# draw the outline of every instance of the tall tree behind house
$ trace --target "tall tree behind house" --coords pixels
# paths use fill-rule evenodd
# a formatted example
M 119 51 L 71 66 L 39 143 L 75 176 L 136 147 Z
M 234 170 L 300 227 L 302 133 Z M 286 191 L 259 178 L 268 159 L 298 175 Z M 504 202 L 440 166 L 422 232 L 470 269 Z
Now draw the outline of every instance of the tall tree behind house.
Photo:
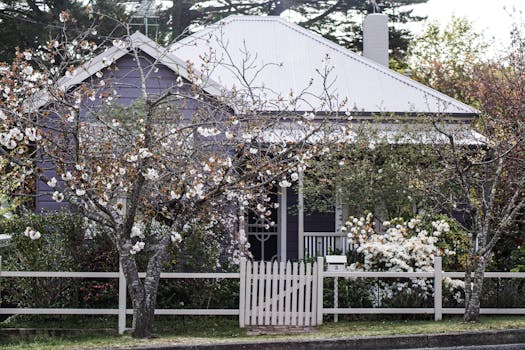
M 62 12 L 70 13 L 76 21 L 76 25 L 68 30 L 83 31 L 90 27 L 98 13 L 121 20 L 126 18 L 125 10 L 120 1 L 106 0 L 91 0 L 87 2 L 78 0 L 1 0 L 0 5 L 0 50 L 0 62 L 9 62 L 14 58 L 15 47 L 24 48 L 36 48 L 51 38 L 55 37 L 62 28 L 60 18 Z M 92 39 L 96 40 L 99 35 L 106 36 L 111 35 L 115 26 L 105 21 L 100 21 L 97 29 L 98 35 L 94 35 Z M 86 9 L 86 5 L 93 10 L 91 16 Z M 115 33 L 116 36 L 124 33 Z
M 345 47 L 362 50 L 362 16 L 367 13 L 370 4 L 369 0 L 218 0 L 214 2 L 198 0 L 172 0 L 168 8 L 160 13 L 160 31 L 166 33 L 167 39 L 172 40 L 191 31 L 197 27 L 214 22 L 230 15 L 260 15 L 279 16 L 289 11 L 291 20 L 308 29 L 312 30 Z M 397 24 L 424 20 L 423 17 L 413 15 L 411 10 L 404 7 L 408 5 L 423 3 L 429 0 L 380 0 L 376 1 L 382 12 L 388 15 L 391 23 Z M 392 26 L 390 30 L 390 48 L 395 58 L 402 56 L 406 50 L 412 36 L 408 30 Z

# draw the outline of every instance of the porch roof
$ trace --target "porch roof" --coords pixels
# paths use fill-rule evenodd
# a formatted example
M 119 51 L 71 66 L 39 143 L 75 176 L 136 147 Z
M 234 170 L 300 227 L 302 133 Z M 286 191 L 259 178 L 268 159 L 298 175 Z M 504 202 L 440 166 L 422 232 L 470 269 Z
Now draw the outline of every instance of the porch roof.
M 383 143 L 405 145 L 411 144 L 442 145 L 450 143 L 447 134 L 453 136 L 455 144 L 463 146 L 486 146 L 488 142 L 487 138 L 467 125 L 458 123 L 454 124 L 444 123 L 436 126 L 420 123 L 381 123 L 365 122 L 357 124 L 330 124 L 325 128 L 321 128 L 308 137 L 307 141 L 313 143 L 331 142 L 354 143 L 359 140 L 360 135 L 366 135 L 372 144 L 378 144 Z M 308 131 L 303 127 L 299 127 L 292 123 L 282 124 L 277 128 L 264 130 L 260 136 L 261 141 L 269 143 L 298 142 L 306 138 Z

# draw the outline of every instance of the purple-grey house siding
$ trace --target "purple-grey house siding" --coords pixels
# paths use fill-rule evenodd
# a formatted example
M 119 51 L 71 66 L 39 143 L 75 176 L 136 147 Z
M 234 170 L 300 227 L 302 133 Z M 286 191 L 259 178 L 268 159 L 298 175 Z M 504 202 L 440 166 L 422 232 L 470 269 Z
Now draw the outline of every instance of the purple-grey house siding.
M 105 69 L 102 71 L 103 75 L 101 78 L 91 77 L 93 83 L 95 87 L 102 79 L 112 86 L 116 91 L 116 98 L 114 103 L 124 106 L 128 106 L 143 96 L 140 89 L 141 83 L 141 75 L 134 57 L 131 55 L 126 55 L 115 62 L 111 69 Z M 171 88 L 188 93 L 189 87 L 177 87 L 177 74 L 162 64 L 155 64 L 155 60 L 144 52 L 141 56 L 141 65 L 144 71 L 149 73 L 146 86 L 148 94 L 160 94 L 165 92 Z M 64 207 L 71 209 L 67 202 L 57 203 L 51 197 L 54 190 L 41 181 L 37 181 L 36 186 L 36 192 L 35 209 L 37 213 L 48 211 L 57 211 Z M 192 99 L 188 99 L 178 103 L 178 111 L 188 118 L 199 108 L 199 103 Z M 45 173 L 48 177 L 57 176 L 51 161 L 43 161 L 38 166 L 43 169 Z M 90 103 L 92 107 L 101 104 L 99 100 Z M 87 98 L 85 103 L 88 104 Z

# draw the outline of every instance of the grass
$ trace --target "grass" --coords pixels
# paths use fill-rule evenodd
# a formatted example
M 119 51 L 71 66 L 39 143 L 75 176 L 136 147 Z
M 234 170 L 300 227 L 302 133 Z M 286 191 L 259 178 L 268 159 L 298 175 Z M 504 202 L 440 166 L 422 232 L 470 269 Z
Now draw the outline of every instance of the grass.
M 466 331 L 505 329 L 525 328 L 525 316 L 488 316 L 482 317 L 481 322 L 476 324 L 465 323 L 458 317 L 451 317 L 439 322 L 424 320 L 342 321 L 338 323 L 327 322 L 319 328 L 319 332 L 304 334 L 248 337 L 243 330 L 239 329 L 237 319 L 225 317 L 177 317 L 179 318 L 165 316 L 158 319 L 156 323 L 156 331 L 160 337 L 155 339 L 143 340 L 132 339 L 128 334 L 123 336 L 98 334 L 90 335 L 55 337 L 40 335 L 18 339 L 8 343 L 1 344 L 0 349 L 11 349 L 15 350 L 28 349 L 88 349 L 112 347 L 128 347 L 144 345 L 181 344 L 206 344 L 218 342 L 266 341 L 288 339 L 309 339 L 388 335 L 457 332 Z M 44 323 L 47 328 L 57 327 L 66 328 L 78 327 L 82 325 L 87 326 L 86 321 L 75 320 L 70 317 L 61 319 L 54 318 L 49 320 L 25 319 L 11 321 L 9 327 L 34 327 L 38 324 L 40 329 Z M 116 318 L 99 318 L 90 319 L 89 326 L 93 328 L 108 327 L 114 328 L 116 324 Z

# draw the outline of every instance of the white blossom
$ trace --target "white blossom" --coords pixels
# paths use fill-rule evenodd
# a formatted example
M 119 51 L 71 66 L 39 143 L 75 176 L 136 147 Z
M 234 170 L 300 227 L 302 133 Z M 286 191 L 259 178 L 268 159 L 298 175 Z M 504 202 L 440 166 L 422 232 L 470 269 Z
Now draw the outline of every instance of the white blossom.
M 33 74 L 33 67 L 28 65 L 29 66 L 24 67 L 22 71 L 24 74 L 28 75 L 28 76 Z
M 138 154 L 138 156 L 142 159 L 144 159 L 153 156 L 153 153 L 150 152 L 148 148 L 140 148 Z
M 132 237 L 130 238 L 138 237 L 144 238 L 143 232 L 143 228 L 144 230 L 143 224 L 139 223 L 135 223 L 132 228 L 130 236 Z
M 293 185 L 287 180 L 285 179 L 279 182 L 279 186 L 284 187 L 290 187 Z
M 25 134 L 26 136 L 31 142 L 38 141 L 42 138 L 41 137 L 40 134 L 39 136 L 36 129 L 34 128 L 27 127 L 25 130 Z
M 180 76 L 179 75 L 176 79 L 176 83 L 178 87 L 182 87 L 184 83 L 182 77 Z
M 59 15 L 59 21 L 63 23 L 67 21 L 68 17 L 68 16 L 67 12 L 62 11 Z
M 158 174 L 157 170 L 156 170 L 152 168 L 148 168 L 146 173 L 142 175 L 148 180 L 152 180 L 153 181 L 158 179 L 159 178 L 159 174 Z
M 56 201 L 58 203 L 62 202 L 64 199 L 64 195 L 61 193 L 57 191 L 54 191 L 52 197 L 52 199 Z
M 23 234 L 24 234 L 24 236 L 28 237 L 32 240 L 36 240 L 40 238 L 41 237 L 41 233 L 33 228 L 28 226 L 25 230 Z
M 145 246 L 145 243 L 141 241 L 137 241 L 132 247 L 130 251 L 130 253 L 134 255 L 135 254 L 143 250 Z
M 48 186 L 52 188 L 56 187 L 57 183 L 57 181 L 55 177 L 52 177 L 47 183 Z
M 172 243 L 177 244 L 181 243 L 182 241 L 182 237 L 180 233 L 175 231 L 171 232 L 170 236 Z
M 197 131 L 201 136 L 206 137 L 212 137 L 217 135 L 220 134 L 220 130 L 219 130 L 216 128 L 211 128 L 199 127 L 198 126 Z
M 127 162 L 132 163 L 137 161 L 138 159 L 138 155 L 132 155 L 127 158 Z

